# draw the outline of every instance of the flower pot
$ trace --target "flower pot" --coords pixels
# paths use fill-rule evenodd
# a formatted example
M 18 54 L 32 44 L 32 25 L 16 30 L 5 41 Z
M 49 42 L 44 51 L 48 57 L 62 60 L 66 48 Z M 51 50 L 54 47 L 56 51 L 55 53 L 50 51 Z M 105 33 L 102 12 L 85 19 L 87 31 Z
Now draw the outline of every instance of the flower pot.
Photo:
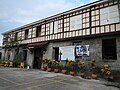
M 84 77 L 84 73 L 81 72 L 80 75 L 83 79 Z
M 112 75 L 108 77 L 108 81 L 113 81 L 114 79 L 114 77 Z
M 70 75 L 74 76 L 75 74 L 75 72 L 74 71 L 70 71 Z
M 43 66 L 42 71 L 46 71 L 46 68 L 44 67 Z
M 97 79 L 97 74 L 93 74 L 91 75 L 92 79 Z
M 47 68 L 47 71 L 50 72 L 51 72 L 52 69 L 51 68 Z
M 64 68 L 62 71 L 63 74 L 66 74 L 67 72 L 66 68 L 65 70 Z
M 54 69 L 54 72 L 57 73 L 59 72 L 59 69 Z

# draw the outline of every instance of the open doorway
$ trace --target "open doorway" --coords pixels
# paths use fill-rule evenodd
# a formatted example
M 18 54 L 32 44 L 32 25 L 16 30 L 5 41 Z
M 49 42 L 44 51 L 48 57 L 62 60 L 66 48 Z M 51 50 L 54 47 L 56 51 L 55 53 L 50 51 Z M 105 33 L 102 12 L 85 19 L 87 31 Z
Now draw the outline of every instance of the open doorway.
M 117 60 L 117 56 L 116 47 L 116 39 L 114 38 L 110 39 L 103 39 L 102 42 L 102 59 L 108 59 Z
M 41 69 L 42 62 L 43 54 L 43 49 L 41 48 L 35 48 L 34 51 L 34 55 L 33 68 L 40 69 Z
M 54 47 L 53 50 L 53 58 L 58 61 L 59 59 L 59 47 Z

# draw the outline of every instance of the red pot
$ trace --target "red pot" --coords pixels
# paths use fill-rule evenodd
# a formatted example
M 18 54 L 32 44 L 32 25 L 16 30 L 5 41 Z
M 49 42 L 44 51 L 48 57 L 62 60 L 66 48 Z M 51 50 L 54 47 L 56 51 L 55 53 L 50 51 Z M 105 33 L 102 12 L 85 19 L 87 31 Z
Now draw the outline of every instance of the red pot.
M 75 72 L 74 71 L 70 71 L 70 75 L 74 76 L 75 74 Z
M 57 73 L 59 72 L 59 69 L 54 69 L 54 72 Z
M 67 72 L 66 68 L 65 70 L 64 68 L 62 71 L 63 74 L 66 74 Z
M 97 74 L 93 74 L 91 75 L 92 79 L 97 79 Z
M 51 72 L 52 69 L 51 68 L 47 68 L 47 71 L 50 72 Z

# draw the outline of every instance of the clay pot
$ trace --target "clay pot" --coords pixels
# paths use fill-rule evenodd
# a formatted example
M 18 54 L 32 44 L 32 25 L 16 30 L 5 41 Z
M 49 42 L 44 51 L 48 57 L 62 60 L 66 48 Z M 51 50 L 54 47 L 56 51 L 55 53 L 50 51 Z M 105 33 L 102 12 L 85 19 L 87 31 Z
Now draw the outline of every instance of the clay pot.
M 108 81 L 113 81 L 114 79 L 114 77 L 112 75 L 108 77 Z
M 84 77 L 84 73 L 81 72 L 80 75 L 83 79 Z
M 42 71 L 46 71 L 46 68 L 44 67 L 43 66 Z
M 66 74 L 67 72 L 66 68 L 65 70 L 64 68 L 62 71 L 63 74 Z
M 50 72 L 51 72 L 52 69 L 51 68 L 47 68 L 47 71 Z
M 59 69 L 54 69 L 54 72 L 57 73 L 59 72 Z
M 93 74 L 91 75 L 92 79 L 97 79 L 97 74 Z
M 70 75 L 74 76 L 75 74 L 75 72 L 74 71 L 70 71 Z

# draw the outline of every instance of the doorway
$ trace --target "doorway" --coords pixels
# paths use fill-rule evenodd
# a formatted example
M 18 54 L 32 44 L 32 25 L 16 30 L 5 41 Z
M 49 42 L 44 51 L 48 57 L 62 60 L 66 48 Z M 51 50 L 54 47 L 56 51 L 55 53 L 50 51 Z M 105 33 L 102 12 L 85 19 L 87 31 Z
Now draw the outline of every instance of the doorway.
M 55 60 L 59 61 L 59 47 L 54 47 L 53 49 L 53 53 L 54 55 L 53 56 Z
M 43 49 L 41 48 L 35 48 L 34 51 L 34 55 L 33 68 L 40 69 L 41 69 L 42 62 L 43 54 Z
M 116 39 L 114 38 L 110 39 L 103 39 L 102 42 L 102 59 L 108 59 L 117 60 L 117 54 L 116 50 L 117 52 L 116 47 Z

